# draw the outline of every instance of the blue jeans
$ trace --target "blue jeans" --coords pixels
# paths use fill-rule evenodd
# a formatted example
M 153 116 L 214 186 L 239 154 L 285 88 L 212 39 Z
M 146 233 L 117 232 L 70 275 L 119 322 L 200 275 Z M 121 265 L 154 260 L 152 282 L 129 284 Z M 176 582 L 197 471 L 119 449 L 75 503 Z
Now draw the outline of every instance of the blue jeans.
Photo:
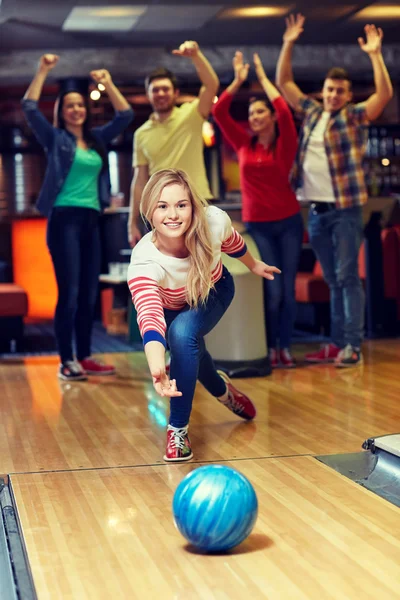
M 220 320 L 232 301 L 234 294 L 234 283 L 231 274 L 224 268 L 222 277 L 211 291 L 205 305 L 199 305 L 195 310 L 187 306 L 180 311 L 164 310 L 167 327 L 167 339 L 171 357 L 170 372 L 170 378 L 176 380 L 178 390 L 183 393 L 181 397 L 171 398 L 170 403 L 170 416 L 169 423 L 175 427 L 185 427 L 189 421 L 197 379 L 201 382 L 210 394 L 216 397 L 224 395 L 226 388 L 226 384 L 216 371 L 213 361 L 205 346 L 204 336 L 210 332 Z
M 55 207 L 49 219 L 47 231 L 47 243 L 53 263 L 58 289 L 58 300 L 54 320 L 55 334 L 61 362 L 73 360 L 72 338 L 75 332 L 76 354 L 78 361 L 91 355 L 91 338 L 95 307 L 97 299 L 98 283 L 101 266 L 100 257 L 101 248 L 100 244 L 99 221 L 100 214 L 97 210 L 75 207 Z
M 292 216 L 278 221 L 264 222 L 250 222 L 246 223 L 247 230 L 253 238 L 259 250 L 262 260 L 268 264 L 276 266 L 282 271 L 281 275 L 277 275 L 273 281 L 264 280 L 264 305 L 268 347 L 276 348 L 279 344 L 280 348 L 290 348 L 291 340 L 296 314 L 295 281 L 301 251 L 303 235 L 303 222 L 300 212 Z
M 331 334 L 332 342 L 341 348 L 348 344 L 359 348 L 363 339 L 364 327 L 364 311 L 365 301 L 363 288 L 359 277 L 358 264 L 358 256 L 363 237 L 362 208 L 358 207 L 343 209 L 334 209 L 317 215 L 310 209 L 308 222 L 310 242 L 323 270 L 324 277 L 330 289 L 330 300 Z

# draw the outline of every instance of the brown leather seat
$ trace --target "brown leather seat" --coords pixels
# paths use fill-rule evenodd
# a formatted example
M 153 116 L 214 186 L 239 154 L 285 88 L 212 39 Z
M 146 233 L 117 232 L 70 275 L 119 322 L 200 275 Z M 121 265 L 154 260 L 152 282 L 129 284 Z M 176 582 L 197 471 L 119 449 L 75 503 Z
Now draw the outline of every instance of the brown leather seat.
M 17 317 L 15 316 L 25 317 L 28 311 L 28 297 L 24 289 L 18 285 L 10 283 L 0 283 L 0 317 Z

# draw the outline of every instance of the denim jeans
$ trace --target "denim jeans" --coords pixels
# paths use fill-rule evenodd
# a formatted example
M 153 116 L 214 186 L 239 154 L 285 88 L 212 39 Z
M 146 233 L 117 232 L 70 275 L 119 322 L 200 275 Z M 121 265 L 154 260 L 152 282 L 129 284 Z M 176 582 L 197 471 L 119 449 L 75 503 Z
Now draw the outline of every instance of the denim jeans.
M 96 210 L 76 207 L 55 207 L 49 219 L 47 231 L 47 243 L 53 263 L 58 289 L 58 300 L 55 315 L 55 334 L 61 362 L 73 360 L 73 333 L 75 333 L 76 351 L 76 356 L 79 361 L 91 355 L 91 335 L 98 288 L 98 281 L 101 267 L 100 250 L 99 214 Z
M 325 279 L 330 289 L 331 338 L 333 343 L 342 348 L 349 343 L 355 347 L 360 347 L 363 338 L 364 326 L 364 308 L 365 304 L 364 291 L 359 277 L 358 264 L 358 256 L 363 237 L 362 207 L 353 207 L 345 209 L 334 209 L 317 215 L 310 209 L 308 222 L 310 242 L 321 265 Z
M 295 282 L 302 245 L 303 233 L 303 222 L 300 212 L 292 216 L 278 221 L 264 222 L 250 222 L 246 223 L 247 230 L 256 243 L 263 261 L 270 265 L 274 265 L 281 269 L 282 273 L 275 276 L 274 281 L 264 280 L 264 305 L 268 347 L 276 348 L 279 344 L 280 348 L 290 348 L 291 340 L 296 314 Z
M 170 372 L 170 378 L 176 380 L 178 390 L 183 393 L 181 397 L 171 398 L 170 403 L 170 416 L 169 423 L 175 427 L 184 427 L 189 421 L 197 379 L 201 382 L 210 394 L 216 397 L 224 395 L 226 388 L 226 384 L 216 371 L 213 361 L 205 346 L 204 336 L 210 332 L 220 320 L 232 301 L 234 294 L 234 283 L 231 274 L 224 267 L 222 277 L 211 291 L 205 304 L 194 309 L 187 306 L 180 311 L 164 310 L 167 327 L 167 339 L 171 357 Z

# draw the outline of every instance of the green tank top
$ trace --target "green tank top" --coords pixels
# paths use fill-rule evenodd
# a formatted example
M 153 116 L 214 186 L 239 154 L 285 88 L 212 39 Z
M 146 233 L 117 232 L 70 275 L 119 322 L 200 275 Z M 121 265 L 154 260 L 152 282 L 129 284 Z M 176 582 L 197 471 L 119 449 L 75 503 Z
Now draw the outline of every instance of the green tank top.
M 73 163 L 61 190 L 56 199 L 54 206 L 65 206 L 89 208 L 100 211 L 100 206 L 98 188 L 98 180 L 102 165 L 102 160 L 99 154 L 93 149 L 84 149 L 77 147 L 75 153 Z

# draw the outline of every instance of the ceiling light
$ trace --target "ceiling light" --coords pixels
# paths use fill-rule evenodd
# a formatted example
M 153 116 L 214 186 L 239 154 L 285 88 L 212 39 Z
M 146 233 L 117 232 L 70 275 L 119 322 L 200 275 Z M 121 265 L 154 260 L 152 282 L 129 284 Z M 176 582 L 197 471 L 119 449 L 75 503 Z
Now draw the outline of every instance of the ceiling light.
M 120 18 L 136 16 L 140 16 L 143 12 L 143 7 L 114 6 L 116 7 L 109 7 L 89 9 L 89 13 L 95 17 L 110 18 Z
M 384 19 L 389 19 L 400 18 L 400 7 L 398 3 L 391 5 L 375 5 L 364 8 L 354 15 L 353 19 L 361 20 Z
M 65 31 L 129 31 L 146 11 L 148 6 L 143 5 L 134 7 L 124 6 L 100 7 L 92 6 L 81 6 L 73 8 L 64 22 L 62 28 Z
M 287 14 L 291 9 L 292 5 L 288 6 L 255 6 L 249 7 L 235 8 L 224 10 L 219 16 L 218 14 L 218 19 L 243 18 L 257 18 L 282 16 Z

